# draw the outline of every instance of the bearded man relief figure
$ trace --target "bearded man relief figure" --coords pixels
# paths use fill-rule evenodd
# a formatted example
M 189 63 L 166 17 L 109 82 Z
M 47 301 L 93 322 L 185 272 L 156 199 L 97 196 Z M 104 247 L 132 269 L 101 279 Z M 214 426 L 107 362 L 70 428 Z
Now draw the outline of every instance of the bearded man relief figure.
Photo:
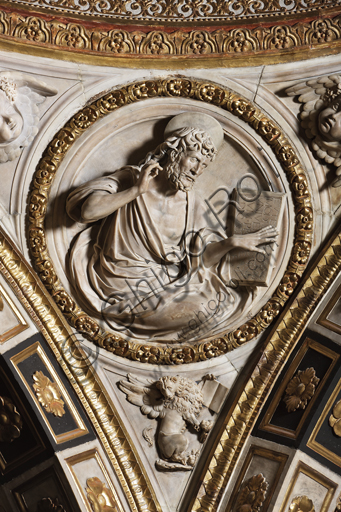
M 253 233 L 229 236 L 221 229 L 210 229 L 205 220 L 206 204 L 192 190 L 193 185 L 216 155 L 224 135 L 220 124 L 209 115 L 186 113 L 174 117 L 168 124 L 165 131 L 165 142 L 149 153 L 139 166 L 126 166 L 109 175 L 85 183 L 70 194 L 67 201 L 67 212 L 73 220 L 87 224 L 73 242 L 70 254 L 69 274 L 79 301 L 84 309 L 95 318 L 101 319 L 114 330 L 128 337 L 161 342 L 182 342 L 195 337 L 189 327 L 204 304 L 216 304 L 206 309 L 206 332 L 213 335 L 224 327 L 234 324 L 252 302 L 257 287 L 247 286 L 236 287 L 231 283 L 229 257 L 231 250 L 254 251 L 263 254 L 265 245 L 273 243 L 277 237 L 277 231 L 271 224 Z

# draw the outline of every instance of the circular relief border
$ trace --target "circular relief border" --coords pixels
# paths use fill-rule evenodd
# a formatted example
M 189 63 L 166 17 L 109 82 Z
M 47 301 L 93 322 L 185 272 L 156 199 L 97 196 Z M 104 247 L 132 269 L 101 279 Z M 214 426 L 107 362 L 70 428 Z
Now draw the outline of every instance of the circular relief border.
M 268 327 L 281 310 L 293 291 L 308 262 L 313 232 L 313 211 L 308 184 L 304 171 L 292 146 L 279 127 L 270 120 L 264 113 L 248 100 L 233 92 L 211 82 L 177 78 L 169 78 L 165 80 L 152 80 L 133 83 L 107 93 L 75 114 L 57 134 L 46 149 L 38 165 L 33 179 L 29 202 L 29 225 L 28 232 L 30 252 L 39 277 L 48 290 L 69 324 L 88 339 L 116 355 L 140 362 L 152 364 L 185 364 L 205 360 L 222 355 L 253 339 Z M 254 317 L 237 329 L 210 340 L 202 341 L 192 345 L 181 344 L 181 346 L 167 347 L 136 343 L 125 339 L 118 335 L 104 331 L 94 320 L 79 308 L 74 300 L 64 289 L 56 273 L 47 248 L 44 224 L 50 188 L 54 177 L 66 153 L 78 138 L 99 119 L 126 105 L 153 97 L 181 97 L 194 99 L 215 105 L 239 117 L 251 126 L 272 149 L 285 173 L 289 182 L 295 209 L 295 238 L 289 262 L 283 277 L 274 294 Z

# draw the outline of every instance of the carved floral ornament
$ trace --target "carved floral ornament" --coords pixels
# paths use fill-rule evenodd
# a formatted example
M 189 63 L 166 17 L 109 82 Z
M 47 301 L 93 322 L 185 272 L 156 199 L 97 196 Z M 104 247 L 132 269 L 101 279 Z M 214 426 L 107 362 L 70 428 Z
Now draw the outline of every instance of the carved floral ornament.
M 162 21 L 175 21 L 180 14 L 182 24 L 185 18 L 184 7 L 187 15 L 194 9 L 197 14 L 188 20 L 190 24 L 195 18 L 214 22 L 219 17 L 218 12 L 222 8 L 220 16 L 225 21 L 229 14 L 234 18 L 251 14 L 254 28 L 245 28 L 231 29 L 223 26 L 217 30 L 197 30 L 183 31 L 176 28 L 172 30 L 135 30 L 129 31 L 125 28 L 107 29 L 98 29 L 98 24 L 83 23 L 79 20 L 68 23 L 64 20 L 45 19 L 43 15 L 38 16 L 26 15 L 22 13 L 0 11 L 0 37 L 4 40 L 28 43 L 32 49 L 36 47 L 43 47 L 46 53 L 50 47 L 61 50 L 74 51 L 74 56 L 80 53 L 87 54 L 91 58 L 89 52 L 96 52 L 95 59 L 100 55 L 106 56 L 123 57 L 129 55 L 150 55 L 160 59 L 180 55 L 206 56 L 224 54 L 224 58 L 228 57 L 241 58 L 251 52 L 254 56 L 260 51 L 264 62 L 264 51 L 269 50 L 269 58 L 273 55 L 272 50 L 276 50 L 276 59 L 281 54 L 286 54 L 288 49 L 295 51 L 303 51 L 313 44 L 315 48 L 330 43 L 335 44 L 340 41 L 340 15 L 315 19 L 288 25 L 284 23 L 271 26 L 254 22 L 270 13 L 270 23 L 273 24 L 274 8 L 280 4 L 279 0 L 270 0 L 266 2 L 238 2 L 238 13 L 229 10 L 230 3 L 236 6 L 235 0 L 222 1 L 210 0 L 202 0 L 188 3 L 166 2 L 143 2 L 139 0 L 140 4 L 136 18 L 140 26 L 143 22 L 140 12 L 149 10 L 150 14 L 145 19 L 156 20 L 159 14 Z M 115 13 L 108 8 L 108 2 L 102 5 L 107 6 L 101 11 L 102 2 L 88 2 L 89 9 L 99 10 L 96 15 L 114 17 Z M 117 13 L 121 12 L 121 18 L 133 19 L 133 15 L 123 12 L 130 3 L 110 0 L 113 10 Z M 67 3 L 63 0 L 58 0 L 62 6 L 48 0 L 41 0 L 39 4 L 45 3 L 49 8 L 58 7 L 64 11 Z M 80 7 L 78 2 L 70 0 L 68 4 L 70 12 L 77 12 Z M 314 3 L 314 7 L 326 8 L 328 4 L 322 0 Z M 278 14 L 285 14 L 289 7 L 280 6 Z M 86 13 L 85 2 L 81 8 L 81 17 Z M 299 0 L 294 0 L 290 6 L 296 3 L 304 4 Z M 32 1 L 22 0 L 32 7 Z M 245 65 L 249 65 L 249 61 L 245 58 Z
M 329 418 L 329 424 L 333 429 L 334 434 L 339 437 L 341 437 L 341 400 L 340 400 L 334 405 L 333 410 L 331 415 Z
M 87 487 L 86 489 L 87 497 L 93 511 L 94 512 L 117 512 L 118 510 L 116 501 L 112 493 L 101 480 L 97 477 L 93 477 L 86 480 Z
M 21 431 L 22 427 L 22 420 L 20 414 L 13 403 L 8 397 L 4 397 L 0 396 L 0 441 L 8 443 L 13 441 L 20 436 Z
M 298 409 L 304 409 L 313 396 L 320 379 L 316 377 L 316 373 L 314 368 L 308 368 L 303 371 L 298 371 L 296 375 L 289 382 L 285 391 L 285 395 L 283 399 L 286 404 L 287 412 L 292 412 Z
M 292 501 L 289 508 L 289 512 L 315 512 L 313 501 L 306 496 L 296 496 Z
M 242 484 L 241 490 L 239 492 L 236 503 L 236 512 L 259 512 L 264 502 L 268 486 L 269 485 L 262 473 L 250 477 L 246 482 Z
M 34 383 L 33 387 L 38 400 L 40 403 L 48 413 L 52 413 L 54 416 L 61 417 L 65 414 L 64 406 L 64 402 L 61 398 L 61 393 L 56 383 L 51 382 L 51 381 L 48 377 L 44 375 L 42 371 L 37 371 L 33 376 Z
M 250 102 L 228 90 L 209 82 L 203 82 L 177 78 L 136 83 L 111 91 L 84 108 L 72 117 L 56 135 L 46 150 L 38 166 L 33 182 L 29 205 L 29 246 L 38 274 L 66 318 L 73 327 L 100 346 L 120 356 L 139 361 L 160 364 L 176 364 L 189 363 L 218 356 L 231 350 L 254 338 L 267 327 L 278 314 L 294 290 L 307 264 L 311 247 L 313 211 L 306 177 L 297 155 L 281 130 Z M 274 295 L 261 310 L 249 321 L 234 331 L 208 342 L 202 342 L 188 346 L 184 343 L 178 348 L 164 348 L 160 346 L 138 344 L 124 339 L 119 335 L 103 331 L 95 320 L 83 312 L 62 286 L 55 271 L 47 248 L 44 225 L 49 191 L 54 176 L 61 162 L 69 149 L 85 130 L 94 124 L 97 120 L 126 105 L 149 98 L 160 97 L 180 97 L 194 99 L 218 106 L 240 118 L 254 129 L 272 149 L 286 174 L 289 181 L 296 214 L 296 230 L 292 254 L 286 271 Z

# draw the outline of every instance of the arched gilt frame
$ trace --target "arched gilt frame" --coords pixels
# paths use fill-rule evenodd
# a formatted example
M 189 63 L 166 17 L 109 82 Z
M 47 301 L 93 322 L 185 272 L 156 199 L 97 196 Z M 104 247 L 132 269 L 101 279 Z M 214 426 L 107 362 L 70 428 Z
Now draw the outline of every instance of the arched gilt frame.
M 201 361 L 224 354 L 253 339 L 266 329 L 280 312 L 296 286 L 308 262 L 313 231 L 313 212 L 308 184 L 304 171 L 294 149 L 279 127 L 251 102 L 237 94 L 211 82 L 177 78 L 169 78 L 165 80 L 152 80 L 134 83 L 107 93 L 75 114 L 56 135 L 45 151 L 38 165 L 33 180 L 29 203 L 29 227 L 28 231 L 30 252 L 39 276 L 70 325 L 83 335 L 98 345 L 121 357 L 152 364 L 180 364 Z M 169 347 L 135 343 L 124 339 L 119 335 L 104 331 L 97 322 L 79 308 L 74 300 L 63 287 L 57 275 L 48 251 L 44 225 L 50 188 L 54 177 L 66 153 L 80 136 L 99 119 L 126 105 L 154 97 L 177 97 L 190 98 L 217 106 L 240 118 L 253 128 L 272 149 L 287 177 L 290 187 L 295 210 L 295 235 L 292 252 L 285 272 L 274 294 L 255 316 L 237 329 L 209 341 L 201 341 L 195 344 L 182 343 L 181 346 Z

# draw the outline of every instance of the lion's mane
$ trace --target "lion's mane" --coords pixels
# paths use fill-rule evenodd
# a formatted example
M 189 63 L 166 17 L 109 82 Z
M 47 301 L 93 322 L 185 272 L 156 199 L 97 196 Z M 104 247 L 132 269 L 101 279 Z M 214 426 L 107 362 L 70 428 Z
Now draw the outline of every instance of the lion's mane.
M 177 384 L 174 390 L 174 395 L 170 398 L 165 398 L 163 406 L 167 409 L 173 409 L 185 416 L 192 415 L 198 416 L 203 406 L 203 395 L 198 385 L 192 380 L 178 376 L 168 376 L 164 377 L 161 377 L 157 383 L 158 388 L 162 393 L 162 389 L 167 387 L 167 383 Z

